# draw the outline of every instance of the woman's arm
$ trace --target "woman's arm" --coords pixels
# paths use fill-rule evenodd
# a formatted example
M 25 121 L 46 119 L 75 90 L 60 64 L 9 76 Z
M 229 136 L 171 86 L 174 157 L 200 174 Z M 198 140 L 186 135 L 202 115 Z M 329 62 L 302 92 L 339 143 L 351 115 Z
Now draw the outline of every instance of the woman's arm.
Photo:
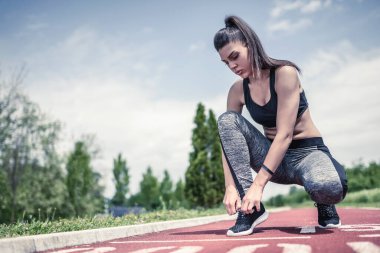
M 276 120 L 277 133 L 270 148 L 264 161 L 264 164 L 274 172 L 281 162 L 292 140 L 293 133 L 296 120 L 299 103 L 299 92 L 300 82 L 298 78 L 297 71 L 294 67 L 289 66 L 285 66 L 277 69 L 276 87 L 276 91 L 278 99 L 277 119 Z M 255 181 L 264 187 L 267 182 L 266 175 L 270 174 L 263 171 L 261 171 Z
M 276 72 L 276 91 L 278 99 L 277 120 L 276 118 L 277 133 L 273 141 L 264 161 L 264 165 L 274 172 L 281 162 L 292 140 L 293 133 L 299 104 L 299 92 L 300 82 L 298 78 L 297 71 L 294 67 L 288 66 L 282 66 Z M 258 173 L 249 191 L 243 200 L 242 211 L 248 213 L 252 212 L 252 208 L 255 206 L 258 211 L 260 210 L 260 203 L 264 187 L 271 178 L 271 174 L 263 169 L 261 169 Z

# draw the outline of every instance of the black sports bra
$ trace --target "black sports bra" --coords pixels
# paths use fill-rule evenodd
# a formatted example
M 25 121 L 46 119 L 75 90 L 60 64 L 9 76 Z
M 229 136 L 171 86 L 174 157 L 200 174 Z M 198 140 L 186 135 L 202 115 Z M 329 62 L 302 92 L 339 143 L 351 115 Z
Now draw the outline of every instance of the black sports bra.
M 252 99 L 250 94 L 250 90 L 248 85 L 250 80 L 246 77 L 243 81 L 243 84 L 245 103 L 248 110 L 250 114 L 254 121 L 268 128 L 276 127 L 277 105 L 277 95 L 275 91 L 275 70 L 273 67 L 270 71 L 270 91 L 271 95 L 270 99 L 266 104 L 262 106 L 255 103 Z M 302 115 L 304 111 L 308 108 L 308 104 L 304 90 L 300 94 L 300 101 L 297 115 L 297 119 Z

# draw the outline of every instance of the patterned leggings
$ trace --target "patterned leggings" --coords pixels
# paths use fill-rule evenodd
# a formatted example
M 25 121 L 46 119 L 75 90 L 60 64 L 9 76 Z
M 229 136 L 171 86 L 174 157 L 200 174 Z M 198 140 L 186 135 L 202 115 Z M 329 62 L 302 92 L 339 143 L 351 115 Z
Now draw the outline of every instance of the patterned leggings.
M 284 184 L 297 184 L 303 186 L 314 202 L 325 204 L 334 204 L 339 202 L 344 199 L 348 188 L 346 175 L 343 167 L 333 158 L 328 149 L 324 144 L 321 137 L 315 137 L 298 140 L 293 140 L 288 149 L 281 163 L 275 172 L 270 181 L 275 183 Z M 218 125 L 222 148 L 241 198 L 242 198 L 253 182 L 251 167 L 257 173 L 260 169 L 272 142 L 267 138 L 239 113 L 228 111 L 219 116 Z

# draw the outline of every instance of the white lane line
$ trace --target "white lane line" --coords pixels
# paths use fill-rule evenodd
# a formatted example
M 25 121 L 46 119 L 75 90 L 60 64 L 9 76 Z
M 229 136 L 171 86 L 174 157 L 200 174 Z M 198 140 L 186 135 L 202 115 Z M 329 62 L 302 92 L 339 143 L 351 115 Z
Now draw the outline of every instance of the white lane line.
M 302 227 L 300 232 L 301 234 L 310 233 L 315 233 L 316 231 L 315 226 L 304 226 L 306 227 Z
M 78 248 L 70 249 L 60 250 L 52 252 L 50 253 L 67 253 L 76 252 L 88 250 L 92 249 L 91 247 L 89 248 Z
M 227 252 L 228 253 L 254 253 L 256 249 L 266 247 L 269 245 L 267 244 L 259 244 L 257 245 L 250 245 L 242 246 L 234 248 Z
M 169 252 L 172 253 L 195 253 L 200 251 L 204 248 L 200 246 L 184 246 L 179 249 L 175 251 Z
M 372 207 L 344 207 L 344 209 L 356 209 L 371 210 L 380 210 L 380 208 Z
M 210 242 L 231 241 L 247 241 L 266 240 L 270 240 L 297 239 L 309 239 L 312 237 L 308 236 L 297 236 L 293 237 L 272 237 L 252 238 L 243 238 L 223 239 L 209 239 L 189 240 L 164 240 L 156 241 L 152 240 L 146 241 L 117 241 L 111 242 L 109 243 L 119 244 L 123 244 L 144 243 L 176 243 L 197 242 Z
M 346 244 L 351 247 L 356 253 L 380 253 L 380 247 L 376 245 L 371 242 L 350 242 Z
M 84 253 L 101 253 L 110 252 L 116 250 L 116 248 L 112 247 L 98 247 L 100 248 L 95 248 L 89 251 L 85 251 Z
M 373 231 L 380 231 L 380 224 L 353 224 L 351 225 L 343 225 L 338 228 L 342 230 L 342 231 L 353 232 Z
M 282 244 L 277 244 L 278 247 L 282 247 L 283 249 L 282 253 L 311 253 L 312 251 L 311 247 L 309 245 L 299 244 L 294 244 L 280 243 Z
M 359 237 L 380 237 L 380 234 L 368 234 L 366 235 L 359 235 Z
M 167 249 L 172 249 L 176 247 L 173 246 L 169 246 L 165 247 L 158 247 L 145 249 L 141 249 L 136 251 L 130 252 L 133 253 L 152 253 L 158 251 L 164 250 Z

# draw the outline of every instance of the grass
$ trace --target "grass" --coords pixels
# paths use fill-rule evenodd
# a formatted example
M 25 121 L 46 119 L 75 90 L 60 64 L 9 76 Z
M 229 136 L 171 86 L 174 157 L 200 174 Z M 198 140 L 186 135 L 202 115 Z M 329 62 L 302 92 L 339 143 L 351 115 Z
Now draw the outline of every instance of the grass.
M 336 207 L 375 207 L 380 208 L 380 188 L 377 188 L 368 190 L 363 190 L 356 192 L 351 192 L 353 193 L 348 192 L 344 200 L 336 205 L 338 206 Z M 301 203 L 293 203 L 285 205 L 290 207 L 294 208 L 313 207 L 315 202 L 311 201 L 305 201 Z M 266 206 L 269 207 L 270 209 L 270 206 Z
M 342 202 L 337 205 L 339 206 L 343 206 L 364 207 L 379 207 L 380 209 L 380 188 L 374 188 L 376 189 L 364 190 L 360 191 L 351 193 L 348 193 L 346 197 Z
M 0 224 L 0 238 L 8 238 L 12 237 L 34 235 L 83 230 L 118 226 L 142 224 L 152 222 L 172 220 L 191 218 L 221 214 L 226 214 L 225 210 L 222 208 L 206 209 L 200 209 L 188 210 L 184 209 L 149 212 L 138 215 L 133 215 L 133 214 L 115 218 L 110 216 L 102 217 L 88 217 L 82 218 L 62 219 L 51 221 L 44 221 L 34 220 L 31 222 L 18 222 L 14 224 Z

